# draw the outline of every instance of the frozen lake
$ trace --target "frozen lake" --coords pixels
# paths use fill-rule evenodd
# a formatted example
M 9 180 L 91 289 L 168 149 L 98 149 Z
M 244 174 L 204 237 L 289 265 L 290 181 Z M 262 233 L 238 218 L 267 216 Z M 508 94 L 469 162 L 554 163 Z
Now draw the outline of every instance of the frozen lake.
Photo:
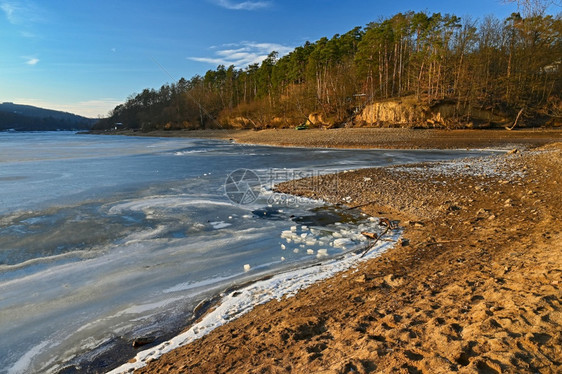
M 106 364 L 102 357 L 120 347 L 124 362 L 135 353 L 129 343 L 136 337 L 155 336 L 157 343 L 174 334 L 185 325 L 193 309 L 200 301 L 236 285 L 318 261 L 331 261 L 338 255 L 365 245 L 359 232 L 364 229 L 376 230 L 376 221 L 357 213 L 341 211 L 316 201 L 287 198 L 270 191 L 273 185 L 287 179 L 356 168 L 448 159 L 484 154 L 483 152 L 418 150 L 412 151 L 304 149 L 230 144 L 223 141 L 193 139 L 102 136 L 54 132 L 50 133 L 0 133 L 0 338 L 0 372 L 21 373 L 57 372 L 66 367 L 95 362 L 98 368 Z

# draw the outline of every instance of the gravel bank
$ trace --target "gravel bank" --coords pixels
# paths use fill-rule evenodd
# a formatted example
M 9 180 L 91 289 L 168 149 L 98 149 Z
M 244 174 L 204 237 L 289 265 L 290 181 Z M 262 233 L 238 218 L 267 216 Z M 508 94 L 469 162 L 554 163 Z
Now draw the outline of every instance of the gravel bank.
M 486 372 L 558 373 L 562 364 L 562 315 L 561 311 L 562 247 L 562 144 L 554 144 L 538 149 L 457 162 L 369 169 L 339 174 L 337 188 L 308 180 L 289 182 L 278 187 L 281 191 L 319 198 L 335 203 L 361 207 L 368 214 L 401 220 L 405 239 L 392 250 L 356 269 L 314 285 L 293 297 L 259 306 L 248 314 L 214 331 L 205 337 L 162 357 L 138 372 L 145 373 L 170 372 L 302 373 L 309 372 L 334 373 L 415 373 Z
M 557 141 L 562 141 L 562 130 L 549 129 L 515 130 L 511 131 L 503 130 L 441 130 L 389 128 L 343 128 L 339 129 L 324 130 L 314 129 L 299 131 L 292 129 L 274 129 L 258 131 L 244 130 L 207 130 L 185 131 L 158 131 L 146 133 L 126 131 L 112 132 L 106 134 L 113 134 L 143 136 L 178 137 L 212 138 L 217 139 L 233 140 L 239 143 L 307 147 L 358 148 L 411 149 L 446 149 L 469 148 L 498 148 L 509 149 L 517 147 L 530 147 L 539 146 Z

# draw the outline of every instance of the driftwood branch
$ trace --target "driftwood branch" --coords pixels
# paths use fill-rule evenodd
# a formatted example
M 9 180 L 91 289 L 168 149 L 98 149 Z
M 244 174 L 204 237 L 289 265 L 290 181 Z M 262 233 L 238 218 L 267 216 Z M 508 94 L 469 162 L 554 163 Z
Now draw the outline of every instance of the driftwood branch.
M 384 232 L 379 236 L 371 243 L 364 249 L 360 257 L 361 258 L 363 258 L 376 244 L 380 239 L 383 236 L 391 229 L 389 228 L 391 227 L 387 226 Z
M 378 235 L 371 233 L 364 232 L 363 235 L 369 238 L 374 239 L 373 242 L 368 245 L 364 248 L 360 258 L 362 258 L 376 245 L 379 240 L 385 240 L 386 242 L 386 239 L 382 239 L 383 236 L 388 233 L 391 229 L 395 229 L 399 227 L 393 222 L 386 218 L 381 218 L 379 225 L 383 225 L 387 227 L 386 228 L 385 230 L 382 234 Z
M 505 128 L 510 131 L 517 125 L 519 119 L 523 112 L 525 108 L 523 106 L 517 115 L 513 125 L 510 127 L 506 126 Z

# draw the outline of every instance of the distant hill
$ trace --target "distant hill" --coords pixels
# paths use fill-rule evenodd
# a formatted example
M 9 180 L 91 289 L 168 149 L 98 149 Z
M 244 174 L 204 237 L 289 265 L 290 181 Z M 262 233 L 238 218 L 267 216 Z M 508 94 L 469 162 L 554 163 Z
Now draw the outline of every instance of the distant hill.
M 76 115 L 71 113 L 41 108 L 33 106 L 17 104 L 9 102 L 0 103 L 0 131 L 10 130 L 21 131 L 45 131 L 68 130 L 85 130 L 90 129 L 97 120 Z

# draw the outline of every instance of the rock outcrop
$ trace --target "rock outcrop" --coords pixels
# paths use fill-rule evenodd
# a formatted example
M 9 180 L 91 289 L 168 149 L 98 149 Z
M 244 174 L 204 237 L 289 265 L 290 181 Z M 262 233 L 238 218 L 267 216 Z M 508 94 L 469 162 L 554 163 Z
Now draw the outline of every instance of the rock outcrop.
M 359 126 L 394 127 L 432 127 L 436 128 L 471 127 L 485 127 L 507 123 L 508 119 L 504 116 L 495 113 L 490 110 L 475 108 L 465 105 L 460 105 L 451 101 L 441 101 L 430 104 L 426 104 L 414 97 L 411 96 L 402 98 L 377 102 L 367 105 L 355 118 L 355 124 Z

